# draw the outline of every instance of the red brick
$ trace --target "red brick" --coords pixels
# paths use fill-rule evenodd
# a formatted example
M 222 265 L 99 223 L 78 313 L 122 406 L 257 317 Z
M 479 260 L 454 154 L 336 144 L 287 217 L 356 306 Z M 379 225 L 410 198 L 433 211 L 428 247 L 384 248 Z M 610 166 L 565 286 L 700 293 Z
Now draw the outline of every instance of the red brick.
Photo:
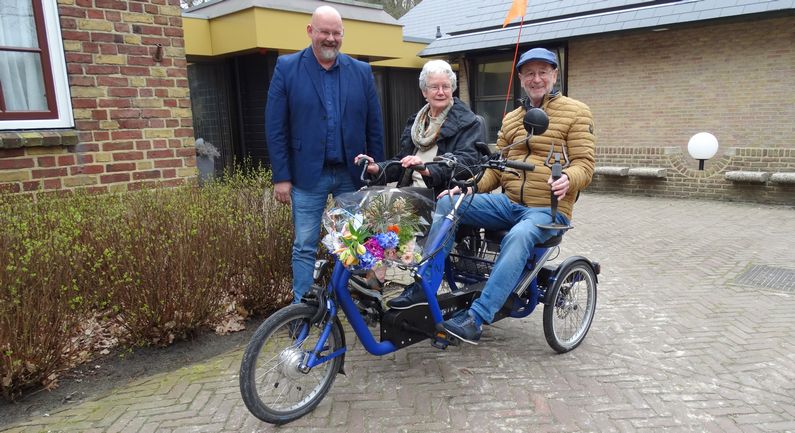
M 76 173 L 87 174 L 99 174 L 105 172 L 104 165 L 94 164 L 92 165 L 85 165 L 74 167 L 76 169 Z
M 145 80 L 148 87 L 174 87 L 175 81 L 170 79 L 149 78 Z
M 16 193 L 20 192 L 20 187 L 19 183 L 0 183 L 0 192 L 12 193 Z
M 72 52 L 66 52 L 65 55 L 65 59 L 67 63 L 82 63 L 89 64 L 93 62 L 93 57 L 89 54 L 78 53 Z
M 115 35 L 111 33 L 97 32 L 92 32 L 91 35 L 90 40 L 93 42 L 117 42 L 115 39 Z
M 133 3 L 131 2 L 128 7 L 131 12 L 134 12 L 139 13 L 143 12 L 143 5 L 140 3 Z
M 108 55 L 114 55 L 118 54 L 118 50 L 117 45 L 111 44 L 103 44 L 99 45 L 99 51 L 101 54 Z
M 179 37 L 183 37 L 184 33 L 185 32 L 181 29 L 183 28 L 171 27 L 168 27 L 164 28 L 164 35 L 166 36 Z
M 177 137 L 193 137 L 194 133 L 192 129 L 190 128 L 179 128 L 174 131 L 174 136 Z
M 178 128 L 180 125 L 180 121 L 177 119 L 165 119 L 165 124 L 166 128 Z
M 146 155 L 147 159 L 174 158 L 174 151 L 170 149 L 164 149 L 162 150 L 155 150 L 147 152 Z
M 99 123 L 98 121 L 90 120 L 92 121 L 86 120 L 76 120 L 75 123 L 76 127 L 81 130 L 95 130 L 99 129 Z
M 22 182 L 22 187 L 23 191 L 34 191 L 40 189 L 41 185 L 41 181 L 39 180 L 36 180 L 32 181 L 26 181 Z
M 195 156 L 196 152 L 195 148 L 191 147 L 186 147 L 188 148 L 184 148 L 176 149 L 176 156 L 179 157 L 188 157 Z
M 144 128 L 148 126 L 147 120 L 143 119 L 119 119 L 118 122 L 122 129 L 140 129 Z
M 114 26 L 114 31 L 125 34 L 130 32 L 130 27 L 128 24 L 120 23 L 115 23 Z
M 53 156 L 42 156 L 37 158 L 37 162 L 38 166 L 42 168 L 46 168 L 55 167 L 56 165 L 56 158 Z
M 128 56 L 127 61 L 128 65 L 150 66 L 153 66 L 157 63 L 147 54 L 149 53 L 144 53 L 144 55 L 138 55 L 134 56 L 132 55 Z
M 126 162 L 128 163 L 119 163 L 107 164 L 105 167 L 106 173 L 125 172 L 134 171 L 136 167 L 135 163 Z
M 124 87 L 126 88 L 108 88 L 108 96 L 120 98 L 130 98 L 135 97 L 139 95 L 138 89 L 134 88 Z
M 160 170 L 149 170 L 147 171 L 143 171 L 133 172 L 133 180 L 155 179 L 160 177 Z
M 55 177 L 62 177 L 68 174 L 68 168 L 48 168 L 46 169 L 35 169 L 31 171 L 32 177 L 35 179 Z
M 157 118 L 150 118 L 148 121 L 148 125 L 150 128 L 154 128 L 161 129 L 165 127 L 165 122 L 163 119 Z
M 70 166 L 76 164 L 75 155 L 60 155 L 62 156 L 58 156 L 57 160 L 58 162 L 58 166 Z
M 183 161 L 180 159 L 165 159 L 161 160 L 154 160 L 154 164 L 155 168 L 178 167 L 183 167 Z
M 141 88 L 140 91 L 140 96 L 143 97 L 152 97 L 154 94 L 153 90 L 148 88 Z
M 111 136 L 114 141 L 121 140 L 127 140 L 138 139 L 142 138 L 142 131 L 138 130 L 126 130 L 122 131 L 112 131 Z
M 97 120 L 107 120 L 108 118 L 108 114 L 107 110 L 92 110 L 92 119 Z
M 99 86 L 116 87 L 129 87 L 129 79 L 125 77 L 117 77 L 97 77 L 97 83 Z
M 105 186 L 91 186 L 87 187 L 81 188 L 82 191 L 85 191 L 90 194 L 104 194 L 108 192 L 108 188 Z
M 84 109 L 88 108 L 89 109 L 97 107 L 97 99 L 79 98 L 72 98 L 72 107 L 76 109 Z
M 126 182 L 130 182 L 130 173 L 116 173 L 112 174 L 100 175 L 100 183 L 105 184 L 109 183 Z
M 150 73 L 149 69 L 144 67 L 138 66 L 126 66 L 120 68 L 121 74 L 128 76 L 148 76 Z
M 34 159 L 32 158 L 20 158 L 16 159 L 0 159 L 0 170 L 14 169 L 31 168 L 35 166 Z
M 107 152 L 120 151 L 124 151 L 133 150 L 133 141 L 114 141 L 112 142 L 103 143 L 102 147 L 103 151 Z
M 114 99 L 101 99 L 99 102 L 99 106 L 105 108 L 127 108 L 132 106 L 132 102 L 129 98 Z
M 105 18 L 107 21 L 114 22 L 120 22 L 121 20 L 121 13 L 116 11 L 105 11 Z
M 135 45 L 122 45 L 117 47 L 120 54 L 124 54 L 136 56 L 140 56 L 149 55 L 149 48 L 145 46 Z
M 82 18 L 86 17 L 86 10 L 82 8 L 75 7 L 66 5 L 59 6 L 59 11 L 60 23 L 63 29 L 64 17 L 70 16 L 68 17 Z
M 106 9 L 127 10 L 127 2 L 119 0 L 95 0 L 95 7 L 98 8 Z
M 118 74 L 120 70 L 120 66 L 108 65 L 85 65 L 85 73 L 92 75 L 111 75 Z
M 88 33 L 82 31 L 72 30 L 62 30 L 61 34 L 64 40 L 71 41 L 89 41 L 90 37 Z
M 152 142 L 147 140 L 143 140 L 139 141 L 136 141 L 135 146 L 136 150 L 148 150 L 152 148 Z
M 113 153 L 113 161 L 136 161 L 143 160 L 143 152 L 137 151 L 131 151 L 129 152 L 119 152 Z
M 70 76 L 70 84 L 74 86 L 92 87 L 96 86 L 97 81 L 95 77 L 91 76 Z
M 88 18 L 94 20 L 99 20 L 104 21 L 104 11 L 96 9 L 89 9 L 87 13 Z
M 116 110 L 111 110 L 110 115 L 111 119 L 137 118 L 141 117 L 141 109 L 114 109 Z
M 152 143 L 153 148 L 160 149 L 168 148 L 168 141 L 163 139 L 159 139 L 157 140 L 153 140 Z
M 168 118 L 171 114 L 170 110 L 164 109 L 143 109 L 140 114 L 144 118 L 157 118 L 161 119 Z
M 62 186 L 62 180 L 58 178 L 53 178 L 55 179 L 45 179 L 41 182 L 43 182 L 43 189 L 48 190 L 56 190 L 61 188 Z
M 165 169 L 163 170 L 162 171 L 162 178 L 167 179 L 176 177 L 176 170 L 174 169 Z

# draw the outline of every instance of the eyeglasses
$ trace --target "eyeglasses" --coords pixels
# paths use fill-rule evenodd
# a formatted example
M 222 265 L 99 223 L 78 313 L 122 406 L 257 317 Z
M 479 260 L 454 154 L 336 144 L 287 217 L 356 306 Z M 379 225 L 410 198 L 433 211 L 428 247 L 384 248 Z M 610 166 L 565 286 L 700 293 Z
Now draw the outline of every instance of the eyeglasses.
M 433 85 L 431 86 L 426 86 L 426 89 L 432 92 L 437 92 L 441 90 L 446 93 L 451 91 L 453 86 L 449 85 L 440 85 L 442 86 L 437 85 Z
M 543 80 L 552 74 L 553 70 L 542 70 L 538 71 L 528 71 L 524 73 L 518 73 L 522 79 L 533 79 L 537 76 L 539 78 Z
M 329 38 L 331 35 L 334 39 L 338 39 L 343 38 L 344 34 L 343 32 L 339 31 L 331 31 L 333 32 L 322 30 L 318 30 L 314 28 L 313 27 L 313 31 L 321 36 L 325 39 Z

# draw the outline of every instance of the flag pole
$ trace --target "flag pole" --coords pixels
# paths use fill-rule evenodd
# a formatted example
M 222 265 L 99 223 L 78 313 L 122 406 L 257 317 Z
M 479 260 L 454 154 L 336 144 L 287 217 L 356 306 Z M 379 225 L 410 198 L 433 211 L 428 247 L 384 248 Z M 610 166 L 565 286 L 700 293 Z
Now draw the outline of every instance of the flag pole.
M 507 109 L 511 94 L 512 88 L 512 84 L 515 73 L 514 74 L 515 66 L 517 61 L 518 51 L 524 19 L 524 14 L 522 14 L 518 32 L 517 40 L 515 46 L 515 51 L 513 60 L 511 68 L 509 75 L 510 76 L 508 89 L 506 95 L 504 107 L 503 119 L 507 113 Z

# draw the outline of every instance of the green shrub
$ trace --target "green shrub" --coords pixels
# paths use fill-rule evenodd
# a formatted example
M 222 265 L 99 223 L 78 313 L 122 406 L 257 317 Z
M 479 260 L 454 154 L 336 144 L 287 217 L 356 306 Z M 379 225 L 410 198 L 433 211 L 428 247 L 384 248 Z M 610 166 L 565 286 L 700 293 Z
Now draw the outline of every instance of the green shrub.
M 6 398 L 13 398 L 24 388 L 49 383 L 66 365 L 64 357 L 83 320 L 100 315 L 110 315 L 127 330 L 131 345 L 165 345 L 191 335 L 221 318 L 230 303 L 239 303 L 244 312 L 271 312 L 290 301 L 290 257 L 292 230 L 289 207 L 277 204 L 271 198 L 269 173 L 263 170 L 234 171 L 204 187 L 161 188 L 113 195 L 74 194 L 65 198 L 0 195 L 0 389 Z

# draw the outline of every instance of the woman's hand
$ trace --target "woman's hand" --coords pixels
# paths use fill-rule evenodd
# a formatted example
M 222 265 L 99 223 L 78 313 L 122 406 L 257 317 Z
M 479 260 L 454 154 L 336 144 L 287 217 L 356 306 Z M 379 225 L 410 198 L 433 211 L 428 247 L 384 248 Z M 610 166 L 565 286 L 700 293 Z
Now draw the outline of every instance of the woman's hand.
M 373 158 L 363 154 L 360 154 L 355 157 L 354 162 L 355 165 L 359 165 L 361 160 L 367 160 L 368 165 L 366 170 L 368 174 L 373 175 L 377 174 L 380 170 L 379 166 L 374 162 Z
M 401 159 L 401 164 L 403 168 L 408 168 L 424 164 L 424 163 L 420 158 L 415 155 L 408 155 Z M 427 177 L 431 176 L 430 171 L 426 168 L 423 170 L 419 171 L 420 175 Z

